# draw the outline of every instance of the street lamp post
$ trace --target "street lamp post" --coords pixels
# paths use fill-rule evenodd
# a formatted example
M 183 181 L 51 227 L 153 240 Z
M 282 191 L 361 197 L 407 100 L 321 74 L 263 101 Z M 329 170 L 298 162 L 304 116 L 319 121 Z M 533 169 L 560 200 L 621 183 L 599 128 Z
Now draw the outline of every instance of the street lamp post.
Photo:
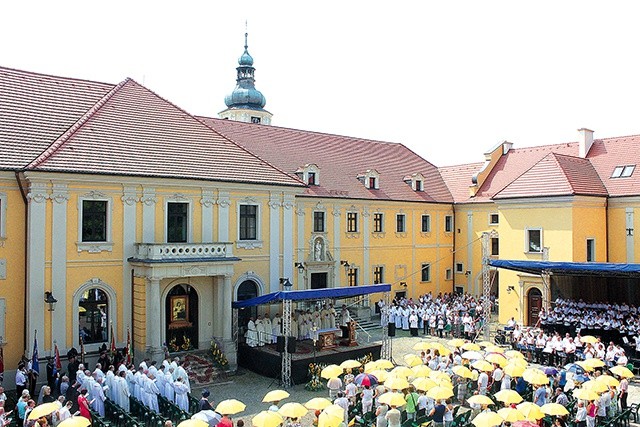
M 318 327 L 314 324 L 311 329 L 311 334 L 313 342 L 313 362 L 315 366 L 316 360 L 316 347 L 318 339 Z

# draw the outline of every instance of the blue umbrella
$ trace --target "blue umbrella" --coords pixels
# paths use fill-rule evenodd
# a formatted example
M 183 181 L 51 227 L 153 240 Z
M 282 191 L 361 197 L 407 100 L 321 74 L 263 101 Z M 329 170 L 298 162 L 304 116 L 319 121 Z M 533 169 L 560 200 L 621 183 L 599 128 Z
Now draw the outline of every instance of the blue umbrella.
M 357 385 L 361 386 L 368 385 L 373 386 L 378 384 L 378 379 L 373 375 L 365 373 L 361 373 L 354 378 L 354 381 Z
M 554 367 L 546 367 L 544 370 L 545 375 L 550 375 L 554 376 L 560 371 Z
M 581 366 L 574 363 L 570 363 L 570 364 L 565 365 L 564 369 L 568 372 L 571 372 L 578 375 L 583 374 L 585 373 L 584 369 Z
M 572 379 L 576 382 L 580 382 L 583 383 L 590 380 L 586 375 L 580 374 L 581 375 L 577 375 Z

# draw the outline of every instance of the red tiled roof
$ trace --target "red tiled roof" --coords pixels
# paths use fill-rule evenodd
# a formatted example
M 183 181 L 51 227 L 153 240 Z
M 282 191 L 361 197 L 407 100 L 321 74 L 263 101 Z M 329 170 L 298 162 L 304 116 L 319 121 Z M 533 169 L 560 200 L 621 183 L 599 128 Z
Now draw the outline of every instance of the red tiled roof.
M 98 96 L 83 104 L 84 110 L 68 108 L 76 115 L 65 114 L 62 121 L 54 108 L 50 115 L 47 109 L 47 92 L 38 86 L 39 78 L 34 79 L 37 89 L 41 91 L 41 101 L 35 105 L 36 115 L 32 111 L 33 103 L 13 101 L 27 99 L 28 87 L 14 94 L 10 87 L 20 78 L 7 73 L 0 75 L 5 92 L 10 117 L 33 117 L 22 133 L 8 140 L 5 146 L 12 152 L 18 152 L 21 147 L 27 147 L 28 155 L 22 155 L 21 162 L 11 161 L 11 155 L 2 154 L 3 167 L 20 168 L 29 163 L 27 169 L 67 172 L 170 177 L 285 185 L 304 186 L 301 182 L 255 156 L 243 148 L 225 138 L 202 122 L 128 78 L 117 86 L 110 85 Z M 54 97 L 63 105 L 74 103 L 75 91 L 70 94 L 71 100 L 66 100 L 64 90 L 71 85 L 67 81 Z M 38 140 L 37 149 L 31 147 L 31 134 L 40 135 L 38 123 L 42 123 L 46 133 Z M 2 115 L 0 123 L 1 128 L 12 129 L 14 123 Z M 52 84 L 44 77 L 49 86 L 59 80 L 65 83 L 66 79 L 58 78 Z
M 640 195 L 640 135 L 628 136 L 602 139 L 595 141 L 587 157 L 591 162 L 598 173 L 608 192 L 610 197 Z M 616 166 L 623 166 L 626 165 L 637 165 L 631 177 L 619 178 L 610 178 Z
M 437 168 L 401 144 L 385 142 L 263 125 L 202 117 L 201 119 L 232 140 L 293 176 L 300 167 L 309 164 L 317 164 L 319 168 L 319 185 L 313 185 L 308 188 L 306 194 L 311 196 L 330 197 L 451 203 L 453 199 Z M 373 168 L 380 174 L 379 190 L 368 190 L 356 177 Z M 410 184 L 404 181 L 404 177 L 420 172 L 425 178 L 422 192 L 413 191 Z
M 469 188 L 472 184 L 472 177 L 483 167 L 483 162 L 466 164 L 451 166 L 439 167 L 439 170 L 443 178 L 453 197 L 455 203 L 461 203 L 469 201 L 470 192 Z
M 571 156 L 562 155 L 555 153 L 550 153 L 500 191 L 494 195 L 493 199 L 520 198 L 531 197 L 577 195 L 606 196 L 607 192 L 593 166 L 589 160 Z
M 57 77 L 0 67 L 0 169 L 21 169 L 42 153 L 49 145 L 80 119 L 85 112 L 116 86 L 116 85 L 76 79 Z

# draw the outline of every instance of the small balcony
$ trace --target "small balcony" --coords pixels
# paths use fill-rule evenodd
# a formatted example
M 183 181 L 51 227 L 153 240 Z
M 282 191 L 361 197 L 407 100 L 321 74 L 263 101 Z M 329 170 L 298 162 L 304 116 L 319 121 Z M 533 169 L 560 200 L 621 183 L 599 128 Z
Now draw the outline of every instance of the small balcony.
M 137 260 L 142 260 L 154 262 L 159 262 L 207 260 L 222 259 L 228 258 L 233 260 L 233 244 L 224 242 L 222 243 L 135 243 L 136 252 L 133 258 Z

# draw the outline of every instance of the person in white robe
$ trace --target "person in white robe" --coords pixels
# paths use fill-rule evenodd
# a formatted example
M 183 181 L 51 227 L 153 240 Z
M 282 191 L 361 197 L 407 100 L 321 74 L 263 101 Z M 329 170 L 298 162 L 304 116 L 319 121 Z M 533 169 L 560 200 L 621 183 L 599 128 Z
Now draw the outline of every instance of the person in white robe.
M 96 367 L 93 372 L 94 376 L 95 379 L 98 380 L 103 381 L 105 377 L 105 374 L 100 363 L 98 363 L 97 362 Z
M 272 342 L 272 324 L 270 316 L 268 312 L 264 315 L 263 321 L 264 327 L 264 344 L 267 344 Z
M 336 319 L 337 313 L 332 303 L 329 306 L 329 328 L 334 329 L 336 328 Z
M 181 377 L 174 382 L 173 387 L 175 391 L 175 403 L 178 407 L 184 411 L 189 412 L 189 403 L 187 394 L 188 392 L 187 386 L 183 383 Z
M 245 335 L 247 345 L 251 347 L 256 347 L 258 344 L 258 333 L 256 327 L 256 325 L 253 319 L 253 317 L 251 317 L 248 323 L 248 327 L 247 331 Z
M 277 336 L 281 335 L 282 333 L 282 317 L 281 319 L 279 312 L 278 314 L 277 312 L 272 321 L 272 343 L 276 343 L 277 341 Z
M 86 370 L 84 380 L 81 388 L 85 388 L 88 392 L 89 396 L 88 397 L 88 401 L 92 401 L 95 397 L 93 391 L 93 385 L 95 381 L 90 372 L 90 371 Z
M 396 306 L 395 311 L 395 326 L 397 330 L 401 329 L 402 327 L 402 308 Z
M 105 375 L 105 384 L 108 388 L 106 390 L 106 396 L 111 400 L 115 401 L 113 393 L 114 391 L 114 378 L 115 380 L 114 367 L 110 366 Z
M 117 405 L 124 409 L 126 412 L 130 412 L 130 401 L 129 403 L 130 391 L 127 383 L 126 376 L 126 372 L 121 371 L 118 375 L 114 380 L 114 400 L 116 401 Z
M 256 328 L 258 336 L 258 346 L 264 346 L 265 342 L 265 328 L 262 316 L 258 316 L 256 323 Z
M 125 376 L 126 379 L 129 392 L 129 395 L 134 397 L 135 399 L 135 374 L 133 365 L 132 364 L 131 368 L 126 371 Z
M 92 406 L 93 410 L 98 413 L 101 417 L 105 417 L 105 410 L 104 401 L 107 399 L 103 391 L 103 386 L 101 380 L 94 379 L 92 386 L 92 397 L 93 401 Z
M 166 372 L 165 373 L 165 387 L 163 393 L 163 394 L 170 402 L 174 402 L 175 398 L 174 393 L 174 389 L 173 384 L 174 386 L 173 373 L 173 368 L 169 367 L 168 371 Z
M 165 369 L 163 365 L 161 365 L 157 371 L 157 375 L 155 375 L 156 380 L 156 384 L 159 391 L 158 394 L 164 396 L 165 382 L 166 382 L 165 377 L 164 369 Z
M 157 377 L 157 372 L 156 361 L 151 361 L 149 365 L 148 372 L 150 374 L 154 376 L 154 378 Z
M 159 413 L 159 406 L 157 396 L 159 392 L 154 375 L 153 374 L 149 374 L 145 382 L 145 391 L 146 395 L 147 405 L 153 412 Z
M 297 322 L 296 320 L 297 328 L 297 339 L 299 340 L 303 339 L 305 332 L 305 321 L 303 313 L 299 313 L 297 317 Z M 294 332 L 293 329 L 292 332 Z
M 299 336 L 298 327 L 298 323 L 295 317 L 292 314 L 291 319 L 291 330 L 290 332 L 292 336 L 296 336 L 297 337 Z
M 141 388 L 142 381 L 141 377 L 144 375 L 143 372 L 143 368 L 141 367 L 140 366 L 134 375 L 134 379 L 133 384 L 134 386 L 133 395 L 137 400 L 142 401 L 142 397 Z
M 171 365 L 170 365 L 173 369 L 173 376 L 174 382 L 177 378 L 177 373 L 179 358 L 177 357 L 175 357 L 171 363 Z
M 187 389 L 188 394 L 189 393 L 191 392 L 190 381 L 186 371 L 183 366 L 182 362 L 180 362 L 177 369 L 178 371 L 177 377 L 182 379 L 182 382 L 186 385 Z
M 321 323 L 321 329 L 327 329 L 330 327 L 330 323 L 329 312 L 328 308 L 326 306 L 320 311 Z
M 73 405 L 73 401 L 70 400 L 58 410 L 57 420 L 57 424 L 54 425 L 56 425 L 65 420 L 71 417 L 72 415 L 70 411 Z
M 409 320 L 410 312 L 409 308 L 404 308 L 402 312 L 402 329 L 406 331 L 410 330 L 409 325 Z

